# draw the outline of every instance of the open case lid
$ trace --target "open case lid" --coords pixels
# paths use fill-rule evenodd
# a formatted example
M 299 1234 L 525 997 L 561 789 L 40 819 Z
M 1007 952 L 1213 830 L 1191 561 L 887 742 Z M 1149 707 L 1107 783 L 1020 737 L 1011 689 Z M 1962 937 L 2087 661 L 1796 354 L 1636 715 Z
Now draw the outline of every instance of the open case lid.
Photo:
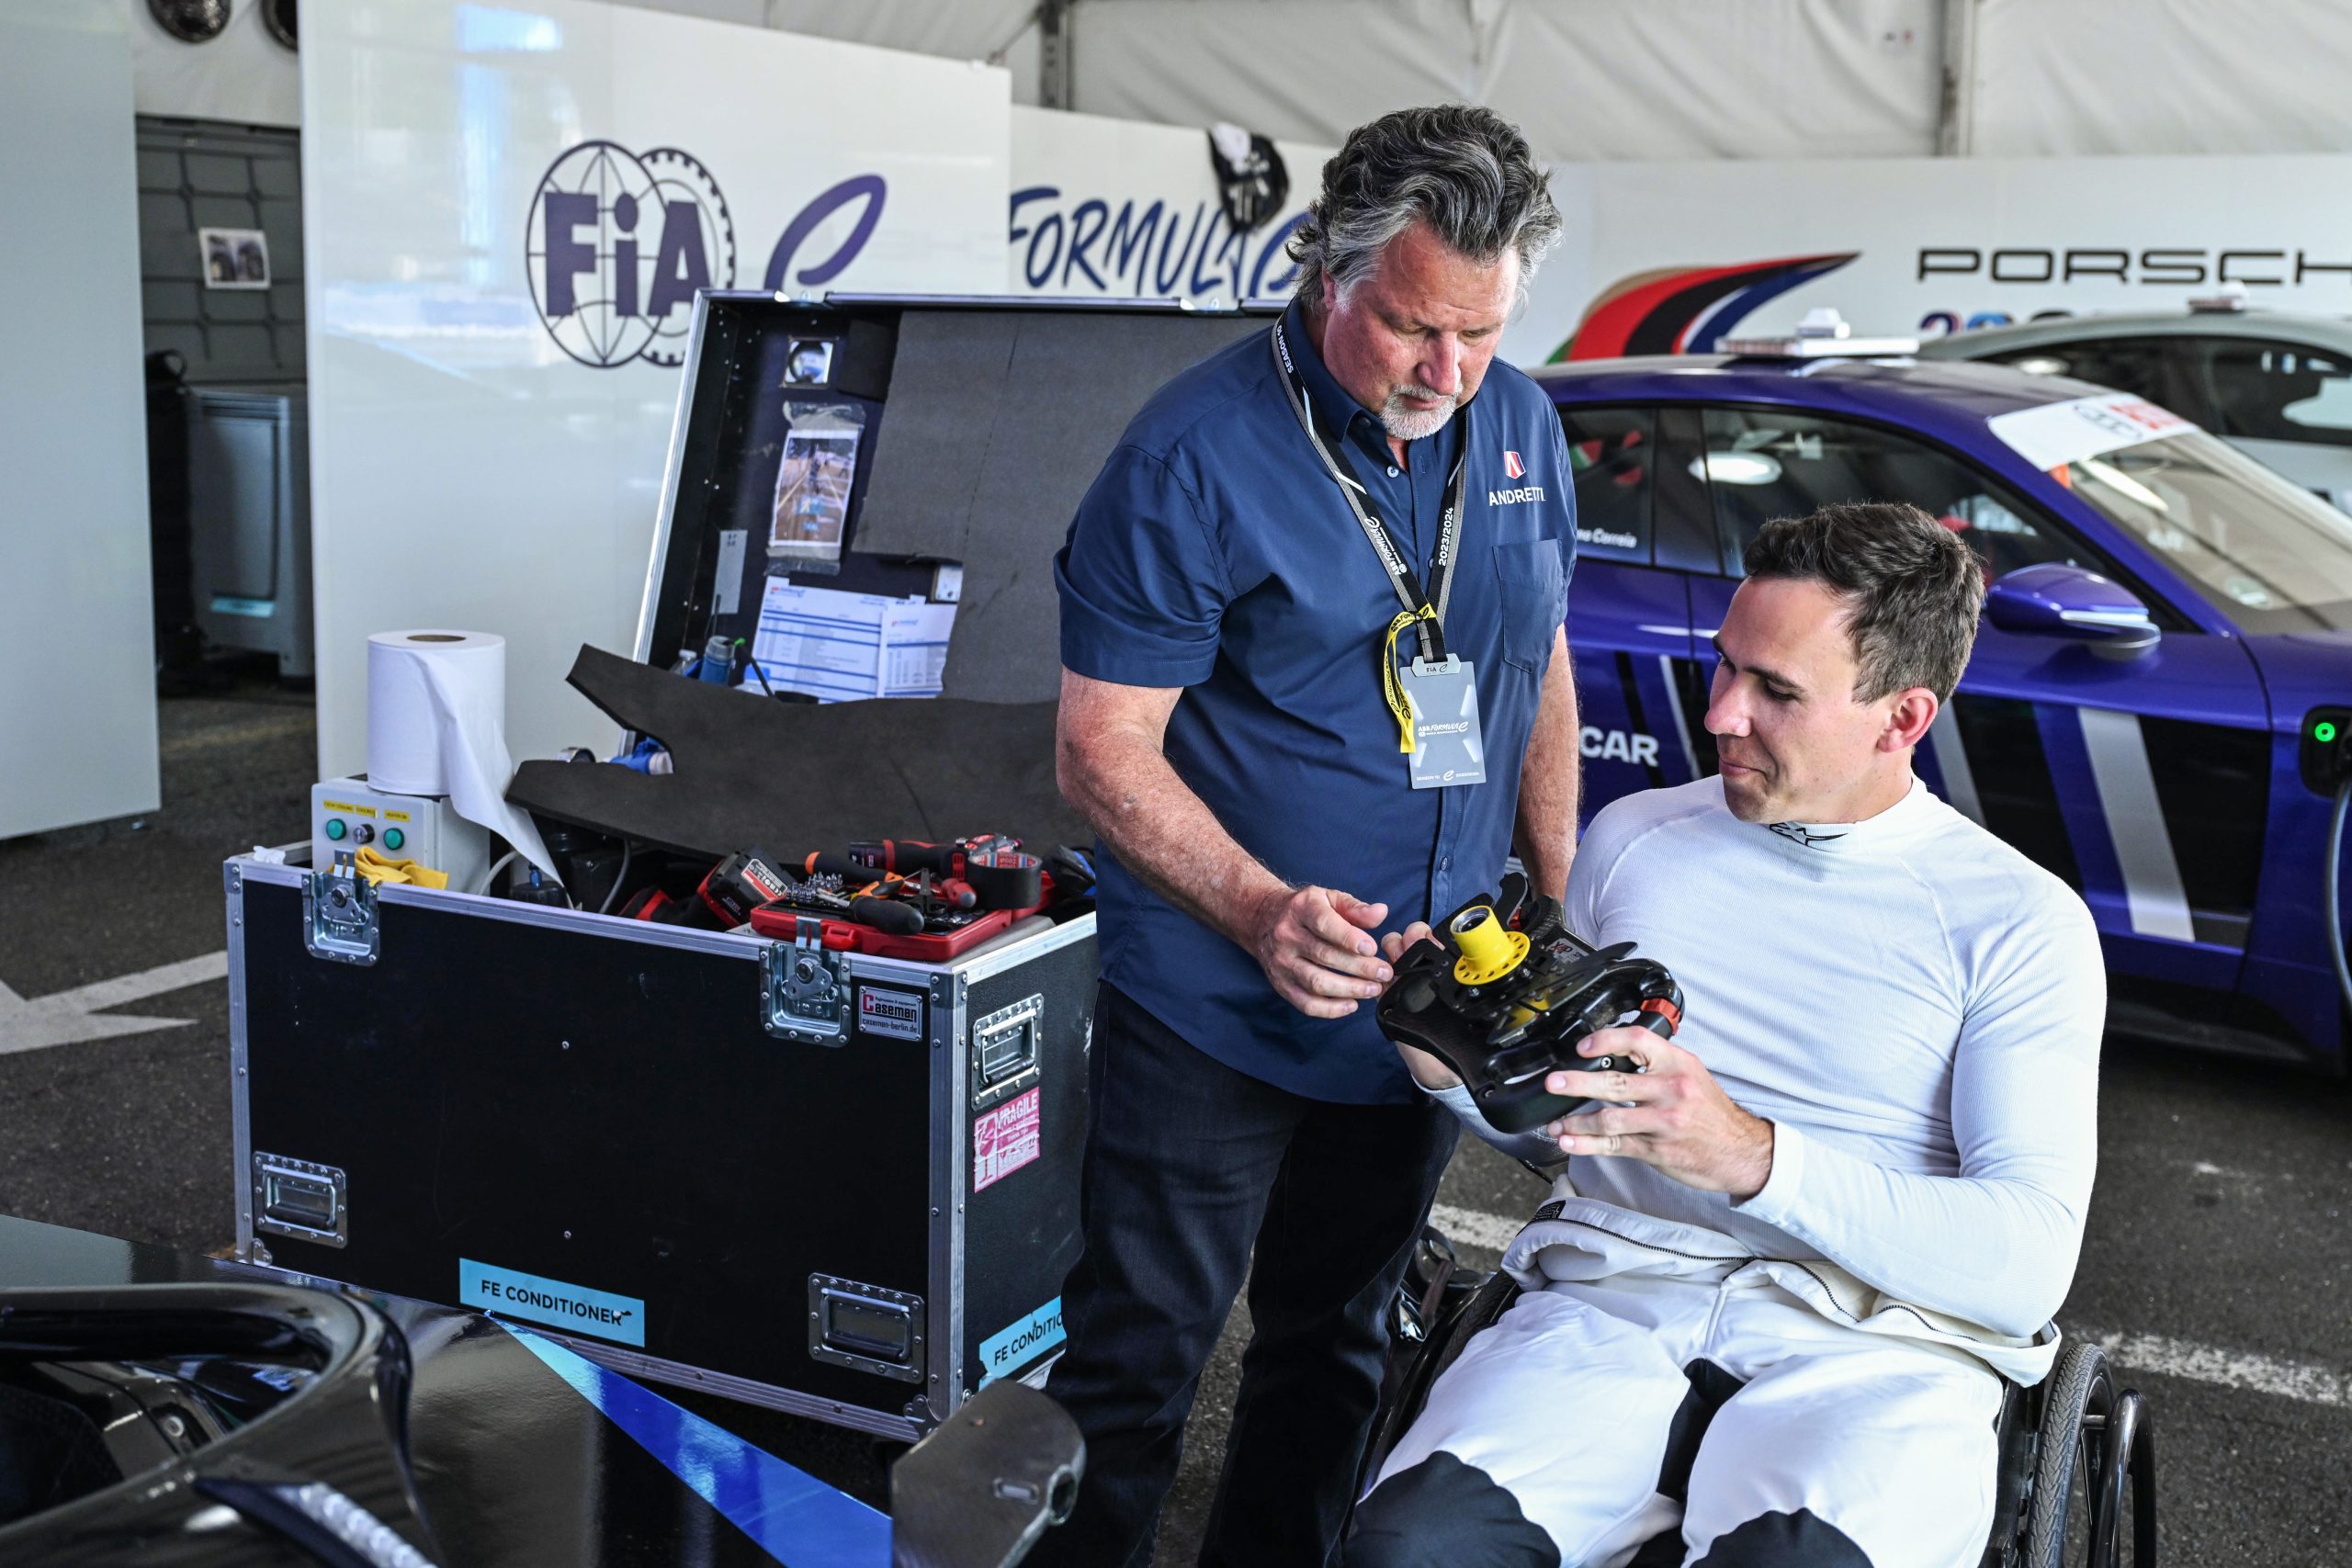
M 1204 312 L 1177 300 L 1057 300 L 833 294 L 820 303 L 759 292 L 706 292 L 697 299 L 635 657 L 665 669 L 715 634 L 754 638 L 765 578 L 897 597 L 933 592 L 935 562 L 960 563 L 964 581 L 944 671 L 943 695 L 996 702 L 1051 701 L 1058 690 L 1057 609 L 1050 568 L 1082 496 L 1135 413 L 1171 377 L 1278 313 L 1280 305 Z M 796 414 L 835 410 L 822 423 L 861 423 L 839 573 L 813 574 L 807 559 L 768 553 L 779 522 L 779 481 Z
M 1170 300 L 1082 301 L 834 295 L 820 302 L 760 292 L 705 291 L 697 298 L 633 660 L 584 649 L 571 682 L 633 732 L 659 736 L 676 755 L 676 777 L 526 761 L 508 797 L 544 815 L 686 851 L 720 854 L 764 841 L 812 845 L 880 835 L 934 838 L 1000 829 L 1073 843 L 1087 835 L 1054 788 L 1053 721 L 1061 670 L 1052 562 L 1083 495 L 1136 412 L 1170 378 L 1277 314 L 1279 304 L 1211 313 Z M 831 590 L 892 603 L 910 620 L 940 592 L 939 564 L 960 564 L 962 580 L 944 654 L 918 629 L 901 652 L 877 651 L 872 626 L 825 626 L 805 591 Z M 770 655 L 758 674 L 775 687 L 837 697 L 873 693 L 877 664 L 899 674 L 885 689 L 939 695 L 786 704 L 672 674 L 716 637 Z M 865 638 L 862 678 L 827 662 Z M 828 534 L 838 539 L 837 561 L 821 558 Z

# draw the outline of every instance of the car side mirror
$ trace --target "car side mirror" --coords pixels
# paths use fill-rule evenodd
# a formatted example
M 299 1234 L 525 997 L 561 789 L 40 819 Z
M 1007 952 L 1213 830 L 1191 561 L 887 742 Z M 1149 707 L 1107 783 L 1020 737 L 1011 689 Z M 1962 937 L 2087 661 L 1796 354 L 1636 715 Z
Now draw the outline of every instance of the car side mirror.
M 2081 643 L 2104 658 L 2134 658 L 2155 647 L 2161 635 L 2146 605 L 2130 591 L 2094 571 L 2063 563 L 2041 563 L 2018 569 L 1995 581 L 1987 590 L 1984 605 L 1987 619 L 1997 629 L 2013 634 L 2052 637 Z

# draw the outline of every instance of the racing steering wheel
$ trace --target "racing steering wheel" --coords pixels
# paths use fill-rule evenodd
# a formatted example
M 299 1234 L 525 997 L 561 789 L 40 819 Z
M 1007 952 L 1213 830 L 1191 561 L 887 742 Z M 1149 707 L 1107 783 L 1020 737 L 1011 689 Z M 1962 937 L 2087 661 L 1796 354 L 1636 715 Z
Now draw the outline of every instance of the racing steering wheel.
M 1439 1056 L 1462 1077 L 1488 1124 L 1503 1133 L 1523 1133 L 1590 1104 L 1590 1097 L 1551 1095 L 1543 1085 L 1551 1071 L 1640 1071 L 1630 1056 L 1577 1056 L 1576 1044 L 1599 1029 L 1634 1022 L 1670 1039 L 1682 1019 L 1682 993 L 1664 965 L 1634 955 L 1631 942 L 1596 950 L 1566 931 L 1557 899 L 1529 896 L 1525 876 L 1512 873 L 1494 895 L 1474 897 L 1397 959 L 1392 982 L 1376 1005 L 1375 1020 L 1387 1038 Z

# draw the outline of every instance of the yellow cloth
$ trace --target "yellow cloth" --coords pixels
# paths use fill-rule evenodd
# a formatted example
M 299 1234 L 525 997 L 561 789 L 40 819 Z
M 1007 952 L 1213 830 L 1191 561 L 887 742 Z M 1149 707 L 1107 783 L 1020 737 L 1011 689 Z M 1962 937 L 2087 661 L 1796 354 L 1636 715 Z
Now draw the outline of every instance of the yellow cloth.
M 410 885 L 433 889 L 447 889 L 449 879 L 447 873 L 427 867 L 412 859 L 390 860 L 380 855 L 371 847 L 362 847 L 354 855 L 354 867 L 356 874 L 379 886 L 388 884 Z

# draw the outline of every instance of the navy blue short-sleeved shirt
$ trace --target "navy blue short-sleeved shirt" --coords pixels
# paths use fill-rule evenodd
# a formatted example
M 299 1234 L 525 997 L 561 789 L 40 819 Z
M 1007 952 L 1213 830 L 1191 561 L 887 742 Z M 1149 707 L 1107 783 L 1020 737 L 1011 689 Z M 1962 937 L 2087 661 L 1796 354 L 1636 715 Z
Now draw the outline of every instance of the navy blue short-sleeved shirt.
M 1295 303 L 1283 320 L 1325 441 L 1339 444 L 1418 570 L 1427 579 L 1455 450 L 1466 446 L 1465 514 L 1444 636 L 1450 651 L 1475 662 L 1488 782 L 1474 786 L 1413 791 L 1378 678 L 1379 642 L 1398 605 L 1381 563 L 1297 423 L 1266 331 L 1253 332 L 1170 381 L 1136 416 L 1083 500 L 1057 563 L 1062 663 L 1081 676 L 1133 686 L 1184 689 L 1166 728 L 1165 756 L 1230 834 L 1281 879 L 1337 888 L 1390 907 L 1388 929 L 1443 913 L 1498 882 L 1510 851 L 1520 775 L 1575 558 L 1573 496 L 1563 430 L 1549 399 L 1518 369 L 1495 363 L 1460 420 L 1408 447 L 1408 466 L 1396 466 L 1380 420 L 1343 391 L 1321 362 Z M 1365 1005 L 1343 1020 L 1312 1020 L 1281 999 L 1249 953 L 1156 895 L 1102 848 L 1098 889 L 1104 977 L 1198 1049 L 1238 1070 L 1307 1098 L 1347 1103 L 1406 1102 L 1415 1096 L 1408 1075 Z

